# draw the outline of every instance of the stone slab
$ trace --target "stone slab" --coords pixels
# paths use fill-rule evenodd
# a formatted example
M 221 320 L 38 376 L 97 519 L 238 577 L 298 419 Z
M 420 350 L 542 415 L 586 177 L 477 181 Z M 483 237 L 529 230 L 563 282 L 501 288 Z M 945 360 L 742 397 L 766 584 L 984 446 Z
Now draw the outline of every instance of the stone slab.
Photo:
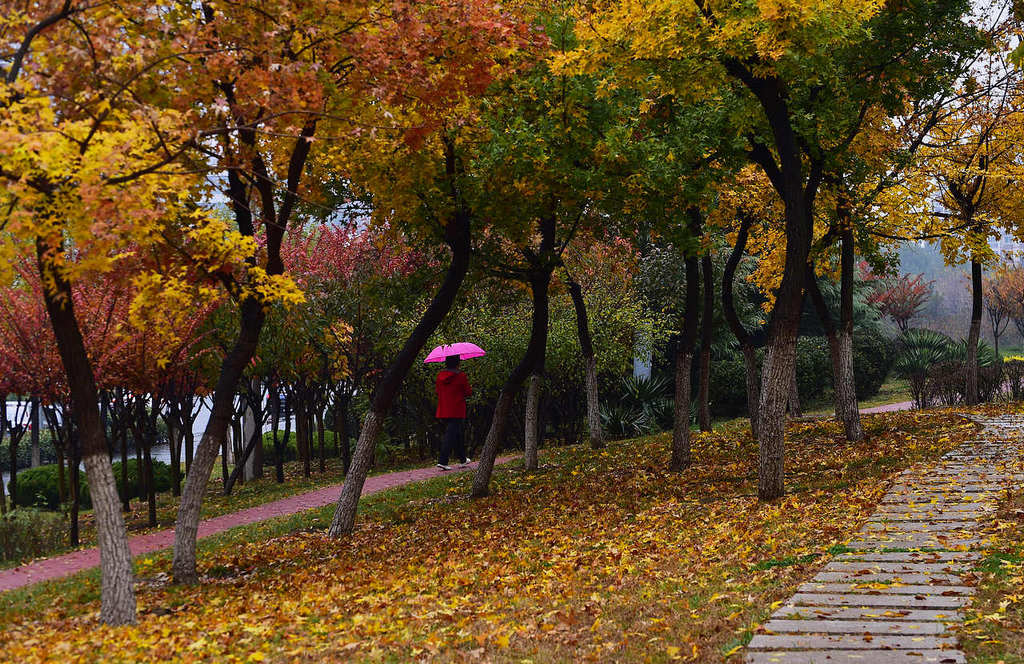
M 926 621 L 951 622 L 960 622 L 964 619 L 960 611 L 936 609 L 931 610 L 923 609 L 897 609 L 854 607 L 831 607 L 797 606 L 791 604 L 778 609 L 772 614 L 772 618 L 787 619 L 823 619 L 846 620 L 893 620 L 921 622 Z
M 917 562 L 848 562 L 834 561 L 827 564 L 822 571 L 831 572 L 843 572 L 852 573 L 866 571 L 870 573 L 908 573 L 931 574 L 953 574 L 973 567 L 971 563 L 954 561 L 933 563 Z
M 932 610 L 959 609 L 969 604 L 969 598 L 964 596 L 882 594 L 848 593 L 829 593 L 797 592 L 790 601 L 795 605 L 842 607 L 873 607 L 925 609 Z
M 750 650 L 805 649 L 925 649 L 929 650 L 955 647 L 957 641 L 951 636 L 862 635 L 781 635 L 755 634 L 748 646 Z
M 788 633 L 815 634 L 850 634 L 863 635 L 867 634 L 912 635 L 939 635 L 948 633 L 948 628 L 945 623 L 933 621 L 921 622 L 898 620 L 846 620 L 824 619 L 771 619 L 761 627 L 767 632 L 773 634 Z
M 935 586 L 924 584 L 894 584 L 883 587 L 864 587 L 859 583 L 820 583 L 810 582 L 800 585 L 797 592 L 804 593 L 846 593 L 887 594 L 922 596 L 936 595 L 941 596 L 961 596 L 972 595 L 975 591 L 974 587 L 960 585 L 940 586 Z
M 952 561 L 960 562 L 981 560 L 981 554 L 977 552 L 961 551 L 932 551 L 926 552 L 851 552 L 838 554 L 832 559 L 836 562 L 898 562 L 902 563 L 909 562 L 919 562 L 932 563 Z
M 966 658 L 962 652 L 955 650 L 839 650 L 748 652 L 745 661 L 749 664 L 966 664 Z
M 962 585 L 962 578 L 953 574 L 941 573 L 889 572 L 870 573 L 835 571 L 822 571 L 811 580 L 817 582 L 859 583 L 896 581 L 908 584 L 931 584 Z
M 925 520 L 917 521 L 868 521 L 861 532 L 887 531 L 924 532 L 951 532 L 966 531 L 977 527 L 977 521 L 956 521 L 934 522 Z

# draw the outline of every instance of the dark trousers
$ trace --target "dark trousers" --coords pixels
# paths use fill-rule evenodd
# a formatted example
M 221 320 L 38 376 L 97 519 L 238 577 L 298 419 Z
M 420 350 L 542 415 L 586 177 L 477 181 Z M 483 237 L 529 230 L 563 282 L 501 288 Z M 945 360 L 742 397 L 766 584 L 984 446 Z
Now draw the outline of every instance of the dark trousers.
M 460 418 L 444 418 L 441 420 L 446 426 L 441 445 L 439 463 L 442 465 L 448 465 L 450 455 L 454 452 L 456 460 L 460 462 L 467 458 L 464 436 L 464 419 Z

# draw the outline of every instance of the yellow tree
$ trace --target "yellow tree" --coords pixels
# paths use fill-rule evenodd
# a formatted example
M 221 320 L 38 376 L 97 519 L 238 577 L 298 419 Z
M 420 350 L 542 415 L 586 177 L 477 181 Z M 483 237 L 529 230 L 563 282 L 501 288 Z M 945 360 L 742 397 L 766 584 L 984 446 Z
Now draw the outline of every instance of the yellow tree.
M 977 355 L 983 312 L 983 266 L 994 264 L 998 258 L 990 245 L 990 240 L 1007 233 L 1018 239 L 1024 238 L 1024 209 L 1019 192 L 1019 183 L 1024 175 L 1021 145 L 1023 125 L 1021 80 L 1017 72 L 997 65 L 984 83 L 987 93 L 975 103 L 961 108 L 934 129 L 927 145 L 924 164 L 936 187 L 936 202 L 941 208 L 933 213 L 939 225 L 939 245 L 948 265 L 970 263 L 972 302 L 965 371 L 965 394 L 968 405 L 979 400 Z
M 784 493 L 784 414 L 795 361 L 795 345 L 813 233 L 815 203 L 825 175 L 835 157 L 846 152 L 861 126 L 865 104 L 886 105 L 897 91 L 915 87 L 918 80 L 939 80 L 950 55 L 968 46 L 965 36 L 972 32 L 961 20 L 969 5 L 961 0 L 884 5 L 874 0 L 806 3 L 780 1 L 740 3 L 711 0 L 692 2 L 673 0 L 643 3 L 610 1 L 601 3 L 585 44 L 566 66 L 603 67 L 617 72 L 608 85 L 653 85 L 682 99 L 713 100 L 734 94 L 745 103 L 733 116 L 735 132 L 747 139 L 748 158 L 763 170 L 784 205 L 785 260 L 770 319 L 770 340 L 762 372 L 760 403 L 759 497 L 770 500 Z
M 144 23 L 151 8 L 68 1 L 51 5 L 5 3 L 0 14 L 0 31 L 5 35 L 0 72 L 0 278 L 11 279 L 10 268 L 19 256 L 32 256 L 43 282 L 43 296 L 69 387 L 72 411 L 95 511 L 102 570 L 102 619 L 110 625 L 135 622 L 131 560 L 99 410 L 96 377 L 72 298 L 72 285 L 111 271 L 135 270 L 139 302 L 174 293 L 156 285 L 175 282 L 161 275 L 190 269 L 177 260 L 179 247 L 188 246 L 197 256 L 188 266 L 201 266 L 201 272 L 236 271 L 244 283 L 244 256 L 256 249 L 215 220 L 195 210 L 201 182 L 194 174 L 170 167 L 182 153 L 163 149 L 166 144 L 185 145 L 195 136 L 188 113 L 146 102 L 132 92 L 135 86 L 183 44 L 145 36 L 137 27 Z M 212 292 L 201 287 L 191 291 L 201 297 Z

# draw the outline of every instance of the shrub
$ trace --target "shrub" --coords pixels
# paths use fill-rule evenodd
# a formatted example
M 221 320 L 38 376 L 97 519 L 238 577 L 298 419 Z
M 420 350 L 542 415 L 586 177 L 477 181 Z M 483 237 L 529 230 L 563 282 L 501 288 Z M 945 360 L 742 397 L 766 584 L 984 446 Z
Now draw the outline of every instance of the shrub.
M 55 463 L 19 472 L 17 478 L 17 501 L 19 506 L 30 506 L 55 510 L 60 506 L 60 493 L 58 487 L 58 467 Z M 169 465 L 159 461 L 153 460 L 154 484 L 156 492 L 169 491 L 171 484 Z M 139 497 L 137 463 L 135 459 L 128 459 L 129 497 L 134 498 Z M 81 506 L 86 508 L 91 507 L 88 483 L 83 469 L 79 474 L 79 493 Z M 113 463 L 114 479 L 121 492 L 121 461 Z M 70 474 L 65 467 L 65 483 L 70 481 Z
M 19 506 L 31 506 L 56 510 L 60 504 L 60 494 L 58 488 L 58 473 L 59 469 L 57 464 L 49 464 L 25 470 L 18 473 L 17 480 L 17 493 L 15 497 Z M 87 497 L 87 484 L 84 471 L 79 476 L 80 496 Z M 70 481 L 69 474 L 65 468 L 65 483 Z
M 171 487 L 170 465 L 153 459 L 153 474 L 155 490 L 157 493 L 169 491 Z M 129 491 L 129 498 L 146 497 L 139 493 L 139 477 L 137 459 L 129 458 L 127 464 Z M 119 493 L 123 490 L 121 474 L 121 461 L 112 463 L 115 480 Z M 83 504 L 91 504 L 91 500 L 87 493 L 83 495 Z
M 1003 362 L 1003 369 L 1004 375 L 1010 390 L 1011 395 L 1014 400 L 1019 400 L 1024 399 L 1024 358 L 1009 358 Z
M 277 460 L 273 442 L 273 432 L 264 432 L 262 441 L 264 457 L 264 464 L 275 464 Z M 286 462 L 298 460 L 297 441 L 296 432 L 292 428 L 284 447 L 283 461 Z M 325 451 L 328 457 L 335 457 L 335 439 L 338 435 L 333 431 L 325 429 Z M 313 447 L 312 454 L 313 458 L 318 458 L 319 450 L 317 433 L 313 431 Z M 279 440 L 283 437 L 284 433 L 283 429 L 278 432 Z
M 24 507 L 20 507 L 0 517 L 0 561 L 20 561 L 42 556 L 60 548 L 64 542 L 66 527 L 63 515 L 57 513 Z
M 746 373 L 742 356 L 737 354 L 712 361 L 711 368 L 709 390 L 709 399 L 713 415 L 730 417 L 747 415 Z
M 823 337 L 806 337 L 798 339 L 797 345 L 797 381 L 798 389 L 802 399 L 824 397 L 830 394 L 832 389 L 831 366 L 831 359 L 827 340 Z
M 895 343 L 876 330 L 858 330 L 854 332 L 853 345 L 853 354 L 856 389 L 858 399 L 864 399 L 869 398 L 877 394 L 888 376 L 896 350 Z
M 672 426 L 674 411 L 671 382 L 664 377 L 654 376 L 647 378 L 629 376 L 622 380 L 620 396 L 601 405 L 602 426 L 610 437 L 619 438 L 643 435 L 664 430 Z

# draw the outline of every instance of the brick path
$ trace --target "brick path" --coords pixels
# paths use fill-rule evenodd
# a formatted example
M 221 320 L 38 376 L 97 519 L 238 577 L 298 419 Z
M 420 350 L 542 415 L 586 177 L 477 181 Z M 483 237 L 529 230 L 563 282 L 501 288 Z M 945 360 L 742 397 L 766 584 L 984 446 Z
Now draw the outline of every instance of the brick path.
M 752 664 L 835 664 L 858 662 L 866 664 L 959 664 L 966 661 L 949 626 L 963 620 L 962 609 L 969 604 L 973 589 L 963 577 L 981 557 L 984 544 L 979 534 L 981 519 L 992 510 L 1001 487 L 1024 482 L 1024 472 L 1018 467 L 1010 468 L 1005 464 L 1024 450 L 1020 436 L 1024 420 L 1009 417 L 992 419 L 974 418 L 985 426 L 984 439 L 969 442 L 944 456 L 940 462 L 917 466 L 902 473 L 885 496 L 875 514 L 847 546 L 854 551 L 836 555 L 811 582 L 801 585 L 796 594 L 759 629 L 747 647 L 746 663 Z
M 342 485 L 338 484 L 201 521 L 197 537 L 202 538 L 239 526 L 297 513 L 335 503 L 338 498 Z M 99 565 L 99 551 L 95 547 L 36 561 L 17 567 L 0 571 L 0 592 L 6 591 L 44 581 L 71 575 Z M 453 474 L 434 467 L 429 467 L 367 477 L 361 496 L 384 490 L 437 477 L 443 474 Z M 132 555 L 138 556 L 171 547 L 174 539 L 173 528 L 128 538 Z M 505 463 L 519 457 L 507 456 L 496 459 L 496 464 Z M 474 462 L 462 472 L 474 469 L 478 465 Z

